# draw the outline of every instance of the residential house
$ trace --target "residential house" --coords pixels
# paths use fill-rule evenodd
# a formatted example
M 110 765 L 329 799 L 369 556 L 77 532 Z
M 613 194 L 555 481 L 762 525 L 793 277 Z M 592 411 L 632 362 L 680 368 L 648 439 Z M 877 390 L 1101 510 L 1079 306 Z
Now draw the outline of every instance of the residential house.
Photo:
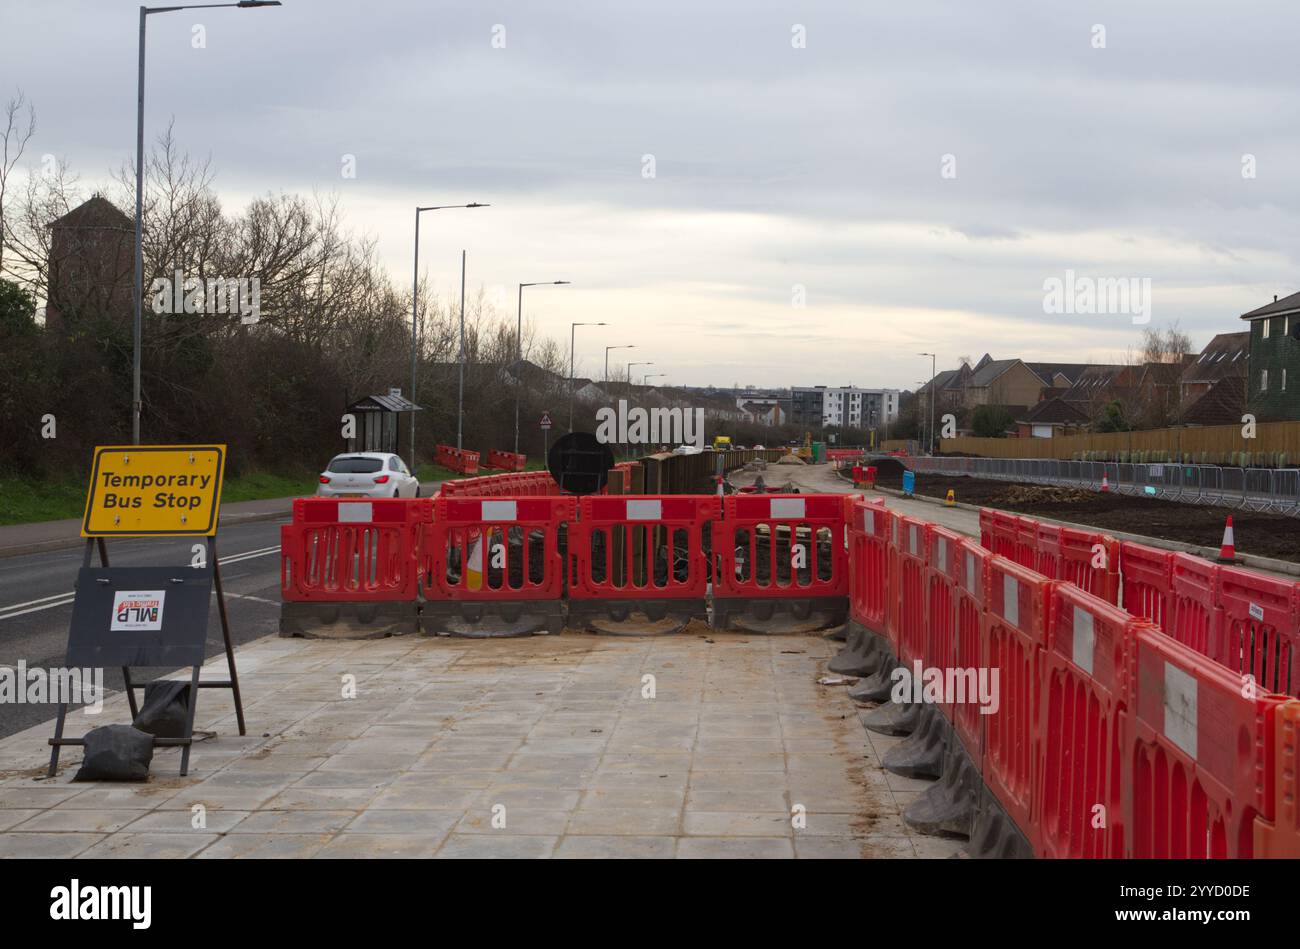
M 1092 419 L 1075 403 L 1070 402 L 1059 396 L 1055 396 L 1041 401 L 1016 419 L 1017 433 L 1020 437 L 1049 438 L 1073 434 L 1086 430 Z
M 1295 293 L 1243 314 L 1240 318 L 1250 323 L 1249 376 L 1247 386 L 1247 410 L 1259 421 L 1300 420 L 1300 356 L 1300 293 Z

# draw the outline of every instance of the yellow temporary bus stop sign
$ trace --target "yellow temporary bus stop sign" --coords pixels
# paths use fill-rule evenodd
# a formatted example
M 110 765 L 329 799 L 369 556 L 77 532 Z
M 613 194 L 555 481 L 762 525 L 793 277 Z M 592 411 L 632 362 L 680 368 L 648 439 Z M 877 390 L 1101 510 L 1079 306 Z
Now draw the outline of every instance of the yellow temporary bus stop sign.
M 81 536 L 216 535 L 226 445 L 168 445 L 164 446 L 101 446 L 96 448 Z

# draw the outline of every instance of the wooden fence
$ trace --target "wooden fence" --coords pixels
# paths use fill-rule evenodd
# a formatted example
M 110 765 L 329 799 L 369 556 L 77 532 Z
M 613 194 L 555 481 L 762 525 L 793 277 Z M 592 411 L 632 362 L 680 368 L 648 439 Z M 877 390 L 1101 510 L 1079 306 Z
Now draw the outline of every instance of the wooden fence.
M 1167 428 L 1143 431 L 1107 433 L 1090 433 L 1049 438 L 995 438 L 961 437 L 940 440 L 940 452 L 999 458 L 1025 458 L 1072 459 L 1076 453 L 1098 452 L 1113 456 L 1121 452 L 1167 452 L 1171 458 L 1207 455 L 1212 463 L 1223 463 L 1223 458 L 1237 452 L 1262 453 L 1287 453 L 1293 464 L 1300 456 L 1300 421 L 1257 423 L 1254 438 L 1244 438 L 1242 425 Z

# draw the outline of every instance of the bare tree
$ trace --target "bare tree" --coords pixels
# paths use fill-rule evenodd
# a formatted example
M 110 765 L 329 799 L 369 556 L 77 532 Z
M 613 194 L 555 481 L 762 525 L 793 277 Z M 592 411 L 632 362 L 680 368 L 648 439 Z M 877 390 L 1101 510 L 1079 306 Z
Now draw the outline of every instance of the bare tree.
M 3 273 L 3 257 L 6 226 L 6 201 L 11 174 L 36 131 L 35 109 L 27 100 L 23 91 L 19 89 L 5 104 L 3 111 L 4 128 L 0 138 L 0 273 Z M 25 110 L 26 117 L 21 116 Z

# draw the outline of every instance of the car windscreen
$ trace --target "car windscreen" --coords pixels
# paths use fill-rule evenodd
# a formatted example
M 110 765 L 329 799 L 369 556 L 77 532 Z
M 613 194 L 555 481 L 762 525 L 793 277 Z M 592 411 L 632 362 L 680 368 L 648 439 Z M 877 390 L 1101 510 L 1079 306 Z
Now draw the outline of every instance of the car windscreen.
M 376 458 L 348 456 L 340 456 L 333 459 L 329 464 L 327 470 L 336 473 L 374 473 L 381 470 L 383 463 L 382 459 Z

